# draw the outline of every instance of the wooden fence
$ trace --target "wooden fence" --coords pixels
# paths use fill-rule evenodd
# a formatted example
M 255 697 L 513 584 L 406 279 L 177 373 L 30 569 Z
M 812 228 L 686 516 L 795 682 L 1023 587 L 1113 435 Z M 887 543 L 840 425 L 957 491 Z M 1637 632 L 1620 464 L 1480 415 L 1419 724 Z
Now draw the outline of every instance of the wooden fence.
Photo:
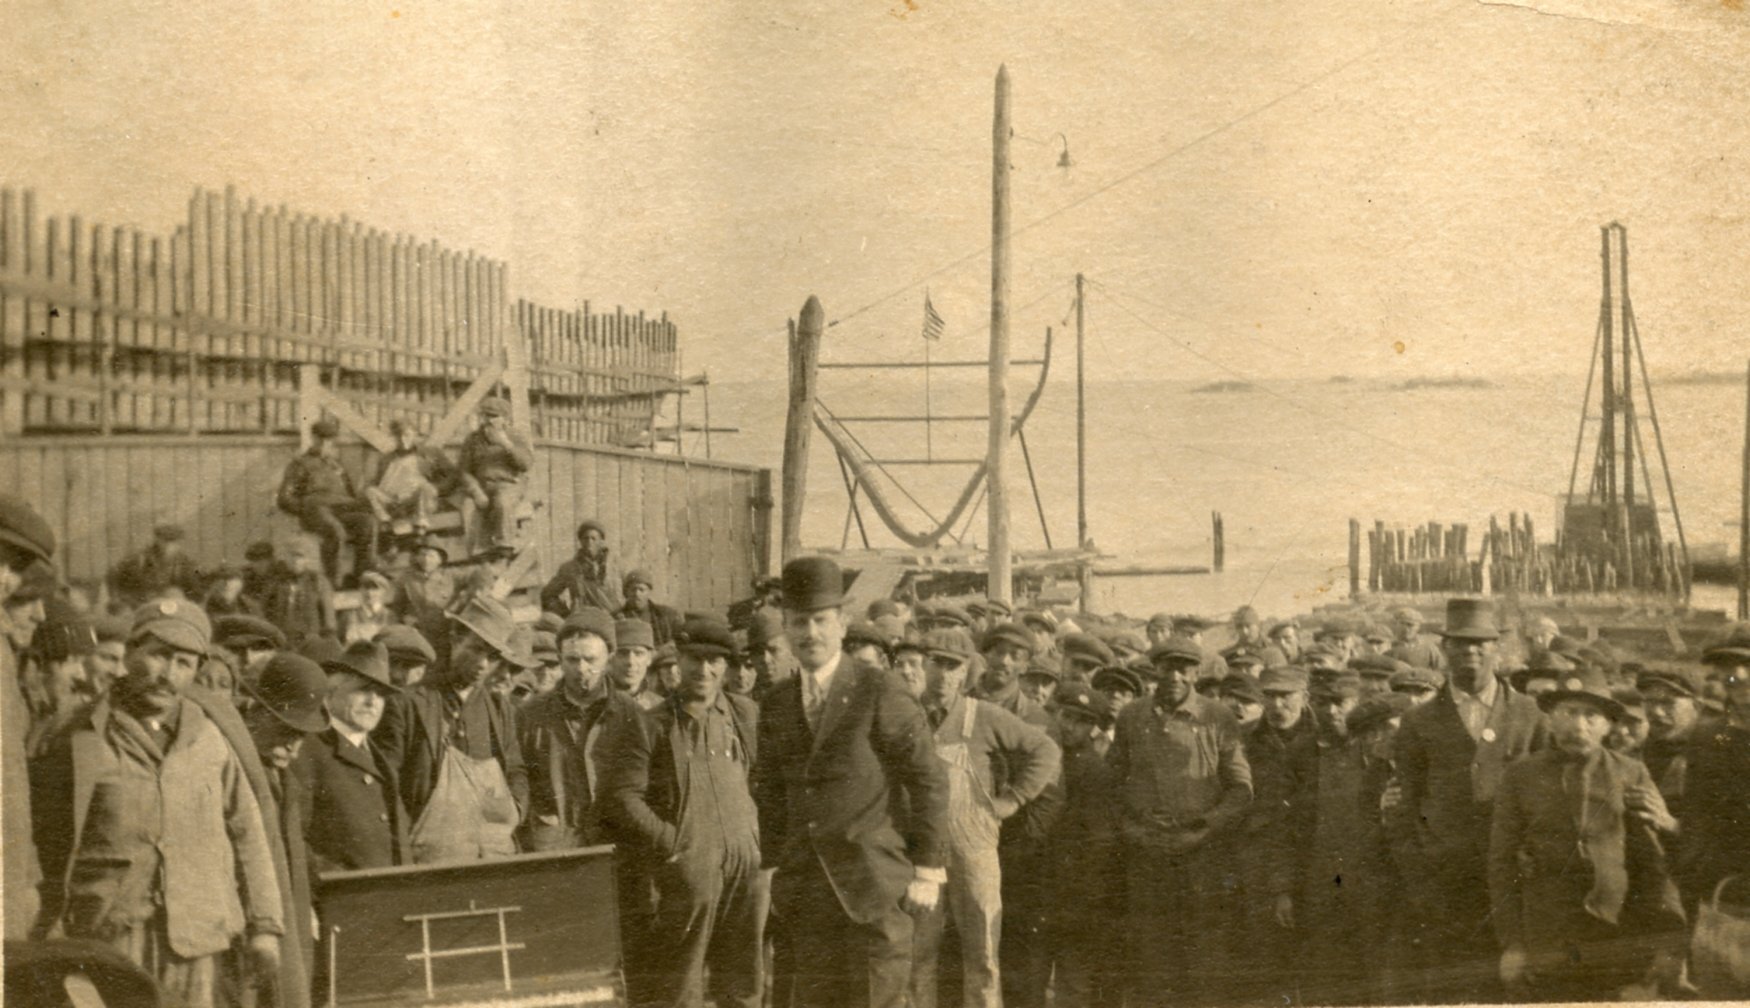
M 0 435 L 85 433 L 278 434 L 297 430 L 298 366 L 318 364 L 321 382 L 380 424 L 399 416 L 426 430 L 489 364 L 509 348 L 526 357 L 533 433 L 571 443 L 630 444 L 650 427 L 662 396 L 676 390 L 677 331 L 667 316 L 552 309 L 509 297 L 506 263 L 339 219 L 327 219 L 243 200 L 230 188 L 221 193 L 196 190 L 185 221 L 168 237 L 84 222 L 77 216 L 40 218 L 33 192 L 0 189 Z
M 295 437 L 120 436 L 105 438 L 28 437 L 0 439 L 0 485 L 30 501 L 49 521 L 62 545 L 55 560 L 67 579 L 95 583 L 124 555 L 150 544 L 153 525 L 170 521 L 186 528 L 188 551 L 202 564 L 241 563 L 246 544 L 295 530 L 296 522 L 274 510 L 274 493 L 285 465 L 298 449 Z M 607 527 L 609 545 L 621 571 L 642 567 L 653 575 L 660 600 L 684 609 L 717 610 L 748 594 L 752 577 L 765 572 L 770 540 L 771 486 L 767 469 L 540 440 L 530 477 L 529 497 L 540 504 L 534 519 L 542 580 L 573 552 L 575 525 L 595 516 Z M 353 443 L 343 449 L 343 462 L 357 475 L 375 458 L 369 447 Z

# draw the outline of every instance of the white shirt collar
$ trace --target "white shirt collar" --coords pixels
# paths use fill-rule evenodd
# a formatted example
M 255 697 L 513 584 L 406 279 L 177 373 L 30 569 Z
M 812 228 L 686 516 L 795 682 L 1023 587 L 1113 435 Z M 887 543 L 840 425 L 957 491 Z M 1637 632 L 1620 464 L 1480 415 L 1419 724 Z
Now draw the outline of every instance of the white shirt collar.
M 1483 690 L 1477 693 L 1473 694 L 1457 686 L 1455 682 L 1449 680 L 1448 687 L 1455 702 L 1462 704 L 1466 702 L 1478 704 L 1486 708 L 1493 706 L 1500 688 L 1500 684 L 1497 678 L 1491 673 Z
M 357 730 L 349 725 L 345 725 L 335 719 L 331 719 L 331 725 L 339 736 L 355 746 L 362 749 L 367 748 L 369 733 Z
M 842 650 L 834 654 L 832 658 L 818 669 L 813 671 L 804 670 L 803 674 L 812 676 L 816 685 L 822 693 L 827 689 L 840 664 L 843 654 Z

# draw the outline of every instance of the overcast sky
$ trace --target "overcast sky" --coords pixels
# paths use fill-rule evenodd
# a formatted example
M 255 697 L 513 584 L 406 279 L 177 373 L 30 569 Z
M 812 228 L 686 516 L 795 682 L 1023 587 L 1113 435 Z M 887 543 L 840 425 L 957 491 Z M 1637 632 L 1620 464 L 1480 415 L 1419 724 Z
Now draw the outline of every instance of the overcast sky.
M 681 324 L 688 370 L 705 365 L 717 379 L 783 378 L 783 323 L 812 292 L 837 319 L 827 357 L 914 353 L 925 285 L 949 324 L 949 353 L 978 353 L 987 316 L 991 90 L 996 65 L 1007 62 L 1014 88 L 1015 280 L 1018 345 L 1065 317 L 1074 272 L 1089 274 L 1093 377 L 1378 375 L 1583 369 L 1598 305 L 1598 225 L 1616 218 L 1629 226 L 1636 308 L 1654 371 L 1740 368 L 1749 343 L 1742 307 L 1750 298 L 1750 89 L 1742 3 L 1618 5 L 1591 21 L 1584 0 L 1543 0 L 1543 10 L 1462 0 L 1306 0 L 1301 3 L 921 0 L 737 3 L 495 4 L 465 0 L 300 4 L 133 0 L 8 0 L 8 56 L 0 71 L 0 182 L 36 188 L 43 209 L 169 232 L 194 186 L 236 184 L 243 195 L 429 238 L 508 260 L 513 291 L 556 306 L 582 301 L 669 313 Z M 1055 167 L 1063 133 L 1074 164 Z

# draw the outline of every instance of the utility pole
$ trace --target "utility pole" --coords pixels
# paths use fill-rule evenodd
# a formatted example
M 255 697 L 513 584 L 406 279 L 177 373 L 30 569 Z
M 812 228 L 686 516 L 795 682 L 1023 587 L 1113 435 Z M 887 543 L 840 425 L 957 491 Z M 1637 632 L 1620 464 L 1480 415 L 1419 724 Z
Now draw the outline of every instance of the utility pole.
M 824 327 L 824 312 L 817 298 L 811 295 L 802 308 L 798 322 L 792 323 L 790 331 L 790 371 L 787 414 L 782 466 L 781 562 L 787 562 L 801 554 L 801 526 L 817 376 L 819 348 Z
M 1009 355 L 1009 320 L 1008 289 L 1010 249 L 1009 81 L 1005 66 L 999 66 L 995 82 L 995 108 L 993 126 L 993 179 L 989 377 L 989 438 L 987 451 L 988 523 L 988 592 L 991 597 L 1007 603 L 1012 601 L 1012 580 L 1006 466 L 1009 419 L 1006 384 Z
M 1084 295 L 1084 276 L 1079 272 L 1076 276 L 1076 359 L 1077 479 L 1077 510 L 1078 548 L 1085 548 L 1089 537 L 1086 501 L 1086 468 L 1085 464 L 1086 446 L 1085 412 L 1084 357 L 1085 338 L 1083 301 Z

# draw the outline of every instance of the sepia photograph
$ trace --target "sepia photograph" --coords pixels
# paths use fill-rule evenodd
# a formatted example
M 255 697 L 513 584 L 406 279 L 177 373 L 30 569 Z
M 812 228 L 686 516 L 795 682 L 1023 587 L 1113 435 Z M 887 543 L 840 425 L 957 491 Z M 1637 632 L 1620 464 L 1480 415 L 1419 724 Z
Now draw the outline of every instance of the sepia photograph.
M 8 0 L 0 92 L 0 881 L 5 1005 L 30 1008 L 1152 1008 L 1750 1001 L 1750 75 L 1750 12 L 1741 0 L 862 1 L 823 3 Z

